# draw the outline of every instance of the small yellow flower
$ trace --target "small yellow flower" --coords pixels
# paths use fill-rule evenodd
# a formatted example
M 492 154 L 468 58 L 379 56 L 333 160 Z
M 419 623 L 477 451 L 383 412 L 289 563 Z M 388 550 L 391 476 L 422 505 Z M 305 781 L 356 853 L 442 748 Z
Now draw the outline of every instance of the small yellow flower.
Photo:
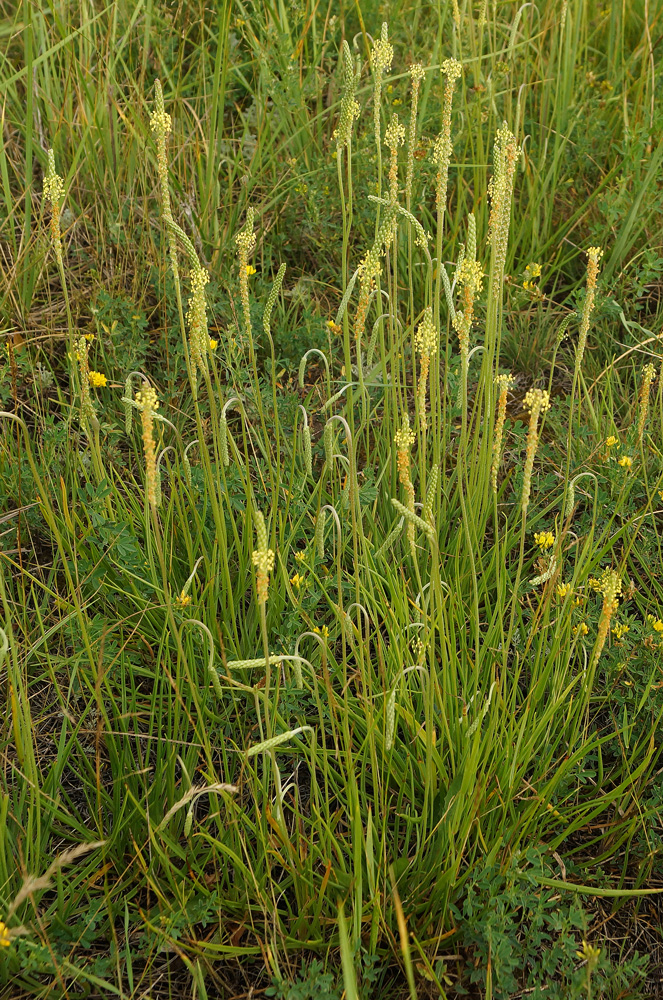
M 543 550 L 547 549 L 553 546 L 555 542 L 555 539 L 553 533 L 549 531 L 535 533 L 534 538 L 536 544 Z
M 658 494 L 662 501 L 663 499 L 663 491 L 660 491 L 659 489 Z
M 217 349 L 218 345 L 218 340 L 213 339 L 209 338 L 208 342 L 208 346 L 210 351 L 214 351 Z
M 652 622 L 652 626 L 656 632 L 663 632 L 663 621 L 660 619 L 654 619 Z
M 568 583 L 562 583 L 557 586 L 556 591 L 557 594 L 560 599 L 564 599 L 571 591 L 571 585 Z
M 332 333 L 337 334 L 342 333 L 342 327 L 330 319 L 326 324 Z
M 579 634 L 584 636 L 588 634 L 589 629 L 585 622 L 581 622 L 581 623 L 573 628 L 573 634 L 575 635 Z
M 301 563 L 305 560 L 306 554 L 304 551 L 300 551 L 295 553 L 295 557 L 296 561 Z
M 609 448 L 614 446 L 619 443 L 618 442 L 618 438 L 614 435 L 610 435 L 606 440 L 606 446 Z
M 105 374 L 96 371 L 90 370 L 89 373 L 89 382 L 92 387 L 97 388 L 103 387 L 107 386 L 107 378 Z
M 290 583 L 294 586 L 299 590 L 304 582 L 304 577 L 297 573 L 290 579 Z
M 329 635 L 329 630 L 326 625 L 321 628 L 317 626 L 313 626 L 313 632 L 319 635 L 324 639 L 327 639 Z
M 91 343 L 95 340 L 95 334 L 91 333 L 86 333 L 88 334 L 84 334 L 84 336 L 85 340 Z
M 3 921 L 0 920 L 0 947 L 9 947 L 11 944 L 11 938 L 10 933 L 8 928 Z
M 597 966 L 601 952 L 601 950 L 592 946 L 584 940 L 582 942 L 582 948 L 576 952 L 578 958 L 586 961 L 590 969 L 591 970 Z
M 182 591 L 176 599 L 176 603 L 179 608 L 184 608 L 190 605 L 192 600 L 190 595 L 186 594 Z
M 251 265 L 246 265 L 246 273 L 249 277 L 256 274 L 256 268 Z
M 632 458 L 623 454 L 618 460 L 618 464 L 622 467 L 628 469 L 632 466 Z
M 628 624 L 617 624 L 612 628 L 612 632 L 615 636 L 617 640 L 621 640 L 622 637 L 630 630 Z

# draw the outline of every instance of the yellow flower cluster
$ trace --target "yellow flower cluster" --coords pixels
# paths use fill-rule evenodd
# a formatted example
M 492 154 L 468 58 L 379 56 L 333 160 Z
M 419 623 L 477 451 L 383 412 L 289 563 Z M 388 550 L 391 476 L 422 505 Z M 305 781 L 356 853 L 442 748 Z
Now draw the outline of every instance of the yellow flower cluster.
M 556 590 L 557 595 L 560 599 L 564 599 L 571 591 L 571 585 L 568 583 L 564 583 L 557 585 Z
M 619 640 L 630 630 L 628 624 L 617 624 L 611 630 L 616 639 Z
M 631 468 L 633 461 L 631 457 L 626 455 L 622 455 L 618 460 L 618 464 L 622 467 L 627 469 Z
M 89 373 L 89 382 L 91 386 L 95 388 L 99 388 L 107 386 L 107 378 L 105 374 L 96 371 L 90 370 Z
M 655 631 L 659 632 L 663 632 L 663 620 L 654 617 L 653 615 L 649 614 L 647 617 L 647 621 L 651 624 Z
M 588 625 L 584 622 L 582 622 L 573 628 L 572 631 L 574 635 L 587 635 L 589 631 Z
M 538 291 L 538 287 L 535 283 L 542 273 L 541 265 L 537 263 L 529 263 L 525 269 L 525 279 L 522 285 L 523 289 L 532 292 Z
M 548 531 L 534 533 L 534 537 L 535 543 L 543 550 L 547 549 L 553 546 L 555 542 L 555 538 L 553 532 Z

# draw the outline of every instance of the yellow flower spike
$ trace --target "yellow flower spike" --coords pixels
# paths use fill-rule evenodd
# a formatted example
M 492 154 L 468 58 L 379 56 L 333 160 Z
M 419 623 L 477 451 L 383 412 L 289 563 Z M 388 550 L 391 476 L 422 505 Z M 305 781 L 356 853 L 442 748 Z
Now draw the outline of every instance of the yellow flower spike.
M 622 592 L 622 586 L 621 579 L 615 570 L 606 570 L 602 576 L 597 589 L 603 594 L 603 604 L 598 629 L 596 644 L 591 664 L 596 667 L 609 631 L 611 619 L 618 607 L 619 603 L 618 598 Z
M 374 84 L 373 107 L 375 140 L 378 151 L 381 144 L 380 119 L 380 108 L 383 73 L 391 68 L 393 56 L 393 47 L 388 40 L 388 25 L 385 21 L 382 25 L 380 38 L 376 40 L 370 57 L 371 66 L 374 76 Z M 387 90 L 390 94 L 393 90 L 393 85 L 388 85 Z
M 413 515 L 415 510 L 414 501 L 415 493 L 410 474 L 410 449 L 416 438 L 414 431 L 410 429 L 409 417 L 406 412 L 403 417 L 402 427 L 396 431 L 394 438 L 397 452 L 397 466 L 400 482 L 403 486 L 406 494 L 407 501 L 406 506 Z M 414 556 L 415 538 L 414 523 L 408 522 L 407 530 L 409 545 Z
M 548 531 L 534 533 L 534 537 L 535 543 L 543 550 L 547 549 L 553 546 L 555 542 L 555 538 L 552 532 Z
M 656 377 L 656 370 L 653 364 L 649 363 L 643 367 L 642 377 L 643 375 L 639 396 L 639 417 L 637 435 L 638 441 L 642 440 L 649 407 L 650 386 Z
M 256 580 L 257 596 L 259 604 L 265 604 L 268 597 L 269 574 L 274 570 L 275 555 L 274 551 L 268 548 L 267 532 L 264 518 L 261 512 L 256 509 L 254 519 L 257 541 L 257 547 L 252 554 L 252 560 L 256 568 Z
M 525 407 L 530 410 L 530 418 L 527 436 L 526 455 L 524 470 L 521 503 L 522 514 L 525 515 L 529 504 L 531 489 L 531 480 L 535 455 L 539 440 L 538 423 L 539 417 L 550 408 L 550 396 L 546 390 L 536 389 L 530 389 L 527 393 L 524 400 Z
M 585 349 L 591 316 L 594 306 L 596 290 L 596 284 L 599 268 L 599 262 L 603 254 L 602 248 L 590 247 L 587 252 L 588 258 L 585 301 L 583 307 L 575 361 L 575 373 L 577 377 L 581 367 Z
M 89 384 L 94 388 L 99 388 L 107 386 L 107 378 L 105 374 L 96 371 L 90 370 L 89 373 Z
M 514 380 L 509 373 L 495 376 L 495 384 L 499 389 L 498 408 L 494 431 L 492 463 L 491 464 L 491 481 L 493 492 L 497 494 L 497 477 L 501 456 L 501 449 L 506 412 L 508 390 L 514 385 Z
M 149 504 L 156 510 L 157 502 L 157 483 L 156 456 L 155 443 L 153 433 L 154 415 L 159 405 L 156 391 L 146 383 L 143 388 L 136 393 L 135 401 L 141 412 L 142 431 L 146 469 L 146 493 Z
M 427 424 L 426 409 L 427 385 L 431 358 L 436 354 L 438 343 L 438 333 L 433 321 L 431 307 L 427 307 L 424 313 L 423 320 L 414 336 L 414 345 L 420 355 L 420 373 L 418 385 L 418 396 L 420 419 L 422 429 L 426 430 Z
M 442 124 L 442 130 L 434 142 L 432 154 L 433 163 L 437 167 L 436 186 L 436 206 L 438 218 L 442 218 L 446 208 L 448 181 L 448 173 L 452 150 L 451 129 L 451 120 L 452 100 L 456 81 L 462 73 L 462 66 L 456 59 L 446 59 L 441 66 L 441 72 L 446 78 L 443 103 Z
M 634 460 L 631 457 L 626 455 L 622 455 L 618 460 L 618 464 L 622 467 L 626 469 L 630 469 Z

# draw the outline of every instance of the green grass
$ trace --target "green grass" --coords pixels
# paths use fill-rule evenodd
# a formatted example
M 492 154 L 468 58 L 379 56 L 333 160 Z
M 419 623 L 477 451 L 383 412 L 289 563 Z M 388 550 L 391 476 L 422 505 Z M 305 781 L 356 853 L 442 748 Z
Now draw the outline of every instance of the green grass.
M 656 935 L 635 942 L 660 884 L 661 568 L 663 391 L 655 379 L 640 437 L 642 365 L 660 362 L 661 125 L 655 72 L 661 5 L 568 2 L 563 29 L 557 3 L 515 4 L 460 5 L 457 31 L 453 5 L 353 4 L 327 11 L 307 0 L 299 4 L 215 5 L 7 6 L 1 25 L 4 147 L 0 158 L 3 358 L 0 370 L 2 679 L 5 698 L 0 795 L 0 914 L 12 941 L 0 950 L 0 995 L 8 997 L 232 997 L 263 991 L 280 998 L 451 996 L 636 997 L 652 996 Z M 410 60 L 424 65 L 414 145 L 399 149 L 398 202 L 389 203 L 389 149 L 375 150 L 369 50 L 387 18 L 396 54 L 383 82 L 382 135 L 394 111 L 408 128 Z M 442 125 L 444 59 L 464 64 L 454 97 L 447 211 L 436 213 L 433 142 Z M 488 227 L 495 136 L 503 120 L 516 134 L 514 192 L 495 234 Z M 171 219 L 161 200 L 152 114 L 158 77 L 173 124 L 167 147 Z M 49 147 L 64 179 L 62 268 L 49 233 L 52 205 L 41 197 Z M 209 271 L 202 362 L 189 331 L 190 267 Z M 496 493 L 490 484 L 499 375 L 512 371 Z M 255 210 L 254 274 L 240 282 L 235 238 Z M 423 388 L 416 335 L 429 307 L 438 346 Z M 348 145 L 336 147 L 339 114 L 354 92 L 361 108 Z M 612 570 L 623 592 L 609 622 L 596 581 Z M 588 247 L 604 249 L 591 314 L 585 280 Z M 150 433 L 136 394 L 145 378 L 161 401 Z M 531 388 L 551 393 L 534 438 L 525 401 Z M 472 212 L 483 287 L 472 291 L 459 260 L 472 259 Z M 452 317 L 475 297 L 466 359 Z M 106 378 L 86 411 L 84 354 Z M 145 461 L 154 434 L 161 501 L 152 503 Z M 355 272 L 379 236 L 375 287 Z M 529 505 L 522 504 L 528 434 L 534 460 Z M 269 570 L 268 600 L 260 601 L 255 550 Z M 582 366 L 575 351 L 583 312 L 591 324 Z M 411 450 L 395 440 L 407 414 L 413 434 Z M 415 165 L 408 215 L 404 188 L 409 152 Z M 551 548 L 537 545 L 537 532 L 552 532 Z

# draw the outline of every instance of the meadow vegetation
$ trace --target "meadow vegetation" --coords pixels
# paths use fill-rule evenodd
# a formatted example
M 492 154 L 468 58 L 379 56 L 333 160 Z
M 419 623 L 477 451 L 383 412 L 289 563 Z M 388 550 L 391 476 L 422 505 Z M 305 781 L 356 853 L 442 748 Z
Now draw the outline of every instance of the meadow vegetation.
M 30 4 L 0 4 L 3 145 L 0 151 L 0 522 L 0 675 L 5 713 L 0 728 L 0 997 L 321 999 L 395 997 L 654 998 L 661 976 L 663 668 L 663 391 L 661 341 L 663 146 L 658 59 L 663 7 L 655 0 L 476 0 L 217 3 Z

